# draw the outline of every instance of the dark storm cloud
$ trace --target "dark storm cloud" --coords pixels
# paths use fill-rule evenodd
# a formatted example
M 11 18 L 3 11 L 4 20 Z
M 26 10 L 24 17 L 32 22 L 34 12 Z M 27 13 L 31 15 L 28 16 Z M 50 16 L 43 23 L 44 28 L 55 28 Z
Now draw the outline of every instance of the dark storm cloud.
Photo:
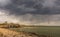
M 38 24 L 46 22 L 48 22 L 48 20 L 49 18 L 52 22 L 52 20 L 55 21 L 57 20 L 57 22 L 60 18 L 58 15 L 57 17 L 52 16 L 55 14 L 60 14 L 60 0 L 4 0 L 1 2 L 0 0 L 0 9 L 4 10 L 9 11 L 9 16 L 12 15 L 16 17 L 16 18 L 19 18 L 20 22 L 26 23 L 29 24 Z M 53 18 L 51 17 L 55 17 L 54 18 Z M 56 18 L 57 19 L 53 19 L 55 18 Z M 19 17 L 17 17 L 17 16 L 18 16 Z M 17 20 L 18 20 L 19 19 L 17 19 Z M 51 14 L 52 14 L 52 15 L 51 15 Z
M 11 3 L 5 6 L 6 7 L 1 7 L 2 9 L 6 9 L 11 11 L 10 14 L 14 14 L 19 15 L 31 13 L 29 14 L 49 14 L 47 15 L 52 14 L 59 14 L 60 12 L 60 2 L 59 4 L 60 1 L 58 0 L 11 0 Z M 5 4 L 4 3 L 4 5 L 5 5 Z

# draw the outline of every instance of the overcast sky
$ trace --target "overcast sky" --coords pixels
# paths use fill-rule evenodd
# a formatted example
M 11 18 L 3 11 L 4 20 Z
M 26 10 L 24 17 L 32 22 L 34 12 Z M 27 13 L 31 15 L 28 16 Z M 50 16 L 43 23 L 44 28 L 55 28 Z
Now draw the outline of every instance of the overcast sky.
M 60 26 L 60 0 L 0 0 L 0 22 L 5 22 L 5 21 L 17 23 L 28 25 L 38 25 L 49 26 Z M 53 24 L 54 25 L 52 25 L 52 24 Z

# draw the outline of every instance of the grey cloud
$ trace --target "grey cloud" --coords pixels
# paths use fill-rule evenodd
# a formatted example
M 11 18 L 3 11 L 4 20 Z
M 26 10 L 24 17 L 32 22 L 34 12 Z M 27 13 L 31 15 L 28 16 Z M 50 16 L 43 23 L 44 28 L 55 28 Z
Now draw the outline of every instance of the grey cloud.
M 26 5 L 21 5 L 16 7 L 19 8 L 25 12 L 26 10 L 26 12 L 31 11 L 35 11 L 37 9 L 32 8 L 28 8 L 24 6 Z
M 0 7 L 3 7 L 11 3 L 11 0 L 0 0 Z
M 0 7 L 0 9 L 3 9 L 7 11 L 8 10 L 9 11 L 9 15 L 15 15 L 15 17 L 19 16 L 20 21 L 23 22 L 27 22 L 33 24 L 38 24 L 46 22 L 48 22 L 48 18 L 50 18 L 50 21 L 54 20 L 52 21 L 59 20 L 60 18 L 60 17 L 56 17 L 52 18 L 51 13 L 52 15 L 56 14 L 60 14 L 60 2 L 59 4 L 60 1 L 58 0 L 11 0 L 11 3 L 7 5 L 3 4 L 3 7 Z M 8 0 L 6 0 L 6 1 L 7 1 Z M 5 2 L 5 1 L 4 0 L 4 2 Z M 3 2 L 2 1 L 2 3 L 3 3 Z M 55 18 L 57 19 L 54 19 Z M 58 20 L 58 18 L 59 18 L 59 19 Z M 18 19 L 17 18 L 17 20 L 18 20 Z
M 11 11 L 10 15 L 11 13 L 14 14 L 14 13 L 18 15 L 19 13 L 19 15 L 24 14 L 30 13 L 31 14 L 49 14 L 47 15 L 52 14 L 60 14 L 60 5 L 57 3 L 59 3 L 58 0 L 12 0 L 12 4 L 10 4 L 3 8 L 10 10 Z M 58 4 L 58 5 L 57 6 L 57 4 Z

